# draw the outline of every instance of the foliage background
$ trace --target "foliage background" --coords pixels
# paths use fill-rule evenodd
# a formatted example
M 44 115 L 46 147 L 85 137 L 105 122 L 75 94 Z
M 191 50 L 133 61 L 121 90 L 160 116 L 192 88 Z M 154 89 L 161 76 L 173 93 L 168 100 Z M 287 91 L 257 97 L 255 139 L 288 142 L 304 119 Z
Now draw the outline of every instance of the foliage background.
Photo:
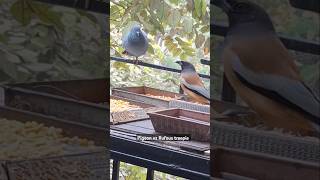
M 96 14 L 60 6 L 53 6 L 31 0 L 0 0 L 0 84 L 20 82 L 43 81 L 79 79 L 98 78 L 106 77 L 105 61 L 106 62 L 106 44 L 103 38 L 102 24 L 101 22 L 107 18 Z
M 111 0 L 110 30 L 110 46 L 111 56 L 121 57 L 123 50 L 121 38 L 133 24 L 141 24 L 144 30 L 148 35 L 150 45 L 147 54 L 139 59 L 152 64 L 157 64 L 180 69 L 180 67 L 174 62 L 177 60 L 183 60 L 191 62 L 196 68 L 199 73 L 209 74 L 209 67 L 201 64 L 200 61 L 201 58 L 210 59 L 210 31 L 209 0 L 116 0 Z M 111 71 L 110 75 L 112 87 L 130 86 L 137 86 L 144 85 L 172 91 L 178 91 L 179 87 L 179 74 L 162 71 L 111 61 L 110 66 Z M 209 88 L 209 80 L 205 80 L 207 88 Z

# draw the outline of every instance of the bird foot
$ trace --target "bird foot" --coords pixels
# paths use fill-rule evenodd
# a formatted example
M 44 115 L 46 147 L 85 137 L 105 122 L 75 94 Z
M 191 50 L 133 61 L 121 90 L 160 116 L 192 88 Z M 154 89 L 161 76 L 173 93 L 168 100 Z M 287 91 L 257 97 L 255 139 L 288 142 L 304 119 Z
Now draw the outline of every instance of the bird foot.
M 186 101 L 187 100 L 186 96 L 176 96 L 175 99 L 180 100 Z
M 134 60 L 134 64 L 136 65 L 140 65 L 138 64 L 142 61 L 138 60 Z

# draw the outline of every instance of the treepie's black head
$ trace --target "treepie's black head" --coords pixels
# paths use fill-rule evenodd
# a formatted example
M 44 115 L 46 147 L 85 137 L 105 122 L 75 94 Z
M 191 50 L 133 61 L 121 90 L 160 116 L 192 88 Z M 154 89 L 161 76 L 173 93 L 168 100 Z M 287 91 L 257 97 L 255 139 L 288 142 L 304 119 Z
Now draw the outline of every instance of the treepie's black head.
M 179 64 L 181 67 L 182 71 L 186 70 L 195 71 L 195 67 L 190 63 L 185 61 L 176 61 L 175 63 Z
M 230 28 L 243 24 L 253 24 L 253 25 L 265 28 L 269 30 L 274 30 L 274 28 L 271 20 L 269 16 L 263 8 L 255 4 L 245 0 L 216 0 L 214 4 L 221 8 L 228 16 Z

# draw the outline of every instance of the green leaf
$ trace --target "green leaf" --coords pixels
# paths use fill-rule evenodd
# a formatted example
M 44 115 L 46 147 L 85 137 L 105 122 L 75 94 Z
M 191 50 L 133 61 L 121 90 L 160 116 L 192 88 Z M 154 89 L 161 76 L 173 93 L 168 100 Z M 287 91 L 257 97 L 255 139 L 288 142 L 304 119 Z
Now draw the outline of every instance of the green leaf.
M 150 2 L 150 0 L 144 0 L 143 2 L 144 6 L 147 6 L 145 7 L 149 6 Z
M 18 0 L 11 6 L 10 11 L 15 19 L 19 22 L 24 26 L 28 25 L 30 23 L 31 19 L 32 12 L 27 3 L 30 2 L 27 0 Z
M 153 49 L 152 45 L 149 44 L 147 51 L 149 54 L 154 54 L 154 47 Z
M 82 16 L 86 17 L 92 21 L 92 22 L 97 23 L 98 23 L 98 22 L 97 18 L 93 15 L 85 11 L 77 9 L 77 12 Z M 118 7 L 116 6 L 115 6 L 113 7 Z
M 171 52 L 174 48 L 177 48 L 177 44 L 173 43 L 171 43 L 167 46 L 167 50 L 168 48 Z
M 172 53 L 173 56 L 175 57 L 179 55 L 179 53 L 180 55 L 182 50 L 179 48 L 173 48 Z
M 193 24 L 193 19 L 189 17 L 186 17 L 183 22 L 184 31 L 187 33 L 191 33 L 192 32 Z
M 210 31 L 210 26 L 208 25 L 204 26 L 199 30 L 203 33 L 205 33 Z
M 174 27 L 180 22 L 181 16 L 179 11 L 175 9 L 175 10 L 172 11 L 168 18 L 168 23 L 172 26 Z
M 188 46 L 181 46 L 183 50 L 187 52 L 193 53 L 196 51 L 194 49 Z
M 176 5 L 178 5 L 179 1 L 180 0 L 170 0 L 170 2 Z
M 20 57 L 22 57 L 23 60 L 27 62 L 37 62 L 38 59 L 37 58 L 39 54 L 40 53 L 37 53 L 28 49 L 24 49 L 16 52 Z
M 35 63 L 31 64 L 25 65 L 25 67 L 32 71 L 37 72 L 45 72 L 50 70 L 53 66 L 52 64 L 42 63 Z
M 196 48 L 200 48 L 204 42 L 205 41 L 205 37 L 201 34 L 200 34 L 196 36 L 195 42 Z
M 164 43 L 165 46 L 167 47 L 171 45 L 172 43 L 173 45 L 173 41 L 171 37 L 172 36 L 166 36 Z
M 206 5 L 206 0 L 202 0 L 201 3 L 202 1 L 202 7 L 201 8 L 202 12 L 202 16 L 205 16 L 206 12 L 207 4 Z
M 192 45 L 182 40 L 181 38 L 177 37 L 175 39 L 178 43 L 180 46 L 188 46 L 188 47 Z
M 180 55 L 180 59 L 182 60 L 186 60 L 188 56 L 187 54 L 183 53 L 181 54 Z
M 194 0 L 195 11 L 195 15 L 198 17 L 201 17 L 202 11 L 202 0 Z
M 60 30 L 64 31 L 64 26 L 62 22 L 61 21 L 61 17 L 59 13 L 49 10 L 48 7 L 43 5 L 36 2 L 31 1 L 29 4 L 29 6 L 32 10 L 33 13 L 37 15 L 37 16 L 42 22 L 53 25 L 59 29 Z
M 200 18 L 205 16 L 206 12 L 207 4 L 206 5 L 206 0 L 194 0 L 195 6 L 195 12 L 197 17 Z
M 2 57 L 1 60 L 2 62 L 0 64 L 0 70 L 9 76 L 14 79 L 17 79 L 18 76 L 17 71 L 17 67 L 15 63 L 11 61 L 9 57 L 6 54 L 6 52 L 0 51 L 0 56 Z
M 70 75 L 77 78 L 88 78 L 89 74 L 87 71 L 80 69 L 74 68 L 75 67 L 71 68 L 66 68 L 66 70 L 68 74 L 69 75 Z
M 184 52 L 187 56 L 191 56 L 191 57 L 195 56 L 195 55 L 194 51 L 184 51 Z
M 192 11 L 194 10 L 194 1 L 192 0 L 187 0 L 187 10 L 191 12 Z
M 157 11 L 157 10 L 161 5 L 161 4 L 160 0 L 149 0 L 151 1 L 150 4 L 151 11 L 155 11 L 153 10 Z
M 0 35 L 0 42 L 5 43 L 9 42 L 8 41 L 8 39 L 5 35 L 1 34 Z
M 125 63 L 121 62 L 115 62 L 112 64 L 112 68 L 113 67 L 117 69 L 125 69 L 129 66 Z

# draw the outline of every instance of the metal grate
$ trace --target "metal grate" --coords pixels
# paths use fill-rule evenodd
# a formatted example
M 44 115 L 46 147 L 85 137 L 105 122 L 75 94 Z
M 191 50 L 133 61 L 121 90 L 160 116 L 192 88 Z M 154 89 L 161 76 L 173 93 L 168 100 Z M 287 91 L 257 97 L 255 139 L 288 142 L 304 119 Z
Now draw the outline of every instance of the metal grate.
M 138 65 L 152 68 L 161 70 L 173 72 L 180 73 L 181 71 L 182 70 L 167 67 L 153 64 L 147 63 L 140 61 L 136 64 Z M 135 64 L 133 60 L 128 59 L 120 57 L 110 57 L 110 59 L 115 61 L 127 63 L 131 64 Z M 210 75 L 200 74 L 198 75 L 203 78 L 210 79 Z M 202 59 L 201 62 L 202 63 L 206 65 L 209 65 L 209 61 L 207 60 Z

